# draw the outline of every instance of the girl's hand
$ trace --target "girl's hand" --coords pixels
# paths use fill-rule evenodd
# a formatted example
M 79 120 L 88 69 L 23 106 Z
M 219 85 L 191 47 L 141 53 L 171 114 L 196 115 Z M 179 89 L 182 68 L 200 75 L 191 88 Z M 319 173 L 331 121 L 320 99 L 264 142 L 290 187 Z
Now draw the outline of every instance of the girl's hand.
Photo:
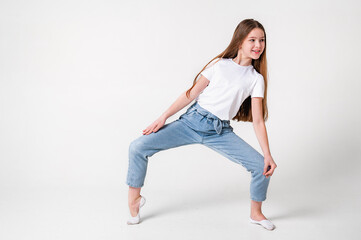
M 162 115 L 161 117 L 160 117 L 145 129 L 143 131 L 143 135 L 147 135 L 153 132 L 157 132 L 161 127 L 163 127 L 167 118 L 166 117 Z
M 265 177 L 267 178 L 271 176 L 272 176 L 274 171 L 277 166 L 272 157 L 273 156 L 265 156 L 264 159 L 265 164 L 264 169 L 263 175 L 267 176 Z

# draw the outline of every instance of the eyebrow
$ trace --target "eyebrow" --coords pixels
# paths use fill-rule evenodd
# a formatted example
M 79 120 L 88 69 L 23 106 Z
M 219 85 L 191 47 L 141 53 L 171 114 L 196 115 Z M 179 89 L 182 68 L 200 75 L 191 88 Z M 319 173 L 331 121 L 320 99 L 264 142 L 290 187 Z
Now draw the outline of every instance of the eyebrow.
M 261 37 L 261 39 L 265 39 L 265 37 Z M 255 37 L 251 36 L 253 37 L 248 37 L 251 38 L 257 38 Z

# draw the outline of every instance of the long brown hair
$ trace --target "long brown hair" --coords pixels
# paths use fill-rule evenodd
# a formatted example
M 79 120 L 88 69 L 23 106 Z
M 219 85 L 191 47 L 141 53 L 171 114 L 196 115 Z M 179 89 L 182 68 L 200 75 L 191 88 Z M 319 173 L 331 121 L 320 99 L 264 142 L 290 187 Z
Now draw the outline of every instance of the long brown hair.
M 191 88 L 187 90 L 186 95 L 189 99 L 190 95 L 190 92 L 195 85 L 198 77 L 203 70 L 215 59 L 219 58 L 216 62 L 223 58 L 236 58 L 240 44 L 242 44 L 244 40 L 251 31 L 256 28 L 263 30 L 265 39 L 264 38 L 265 44 L 264 50 L 260 57 L 256 60 L 252 59 L 252 64 L 256 71 L 262 75 L 264 79 L 265 88 L 264 92 L 263 105 L 263 118 L 265 122 L 268 118 L 267 97 L 267 70 L 266 47 L 266 33 L 262 24 L 257 21 L 253 19 L 245 19 L 238 24 L 235 30 L 231 41 L 227 48 L 221 53 L 212 59 L 196 76 L 194 80 Z M 251 107 L 251 95 L 245 99 L 235 117 L 232 118 L 232 120 L 249 122 L 253 122 Z

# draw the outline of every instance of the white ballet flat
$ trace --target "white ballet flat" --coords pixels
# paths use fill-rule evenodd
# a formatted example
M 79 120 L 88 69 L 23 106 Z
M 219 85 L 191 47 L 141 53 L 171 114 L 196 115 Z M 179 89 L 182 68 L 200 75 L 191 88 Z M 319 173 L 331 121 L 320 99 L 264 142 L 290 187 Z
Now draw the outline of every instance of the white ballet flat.
M 138 212 L 137 216 L 133 217 L 130 214 L 130 217 L 127 222 L 128 225 L 138 224 L 140 221 L 140 208 L 145 204 L 146 200 L 142 195 L 141 198 Z
M 254 220 L 251 218 L 249 218 L 250 222 L 252 223 L 261 225 L 268 230 L 273 230 L 275 229 L 275 225 L 270 221 L 266 219 L 259 221 Z

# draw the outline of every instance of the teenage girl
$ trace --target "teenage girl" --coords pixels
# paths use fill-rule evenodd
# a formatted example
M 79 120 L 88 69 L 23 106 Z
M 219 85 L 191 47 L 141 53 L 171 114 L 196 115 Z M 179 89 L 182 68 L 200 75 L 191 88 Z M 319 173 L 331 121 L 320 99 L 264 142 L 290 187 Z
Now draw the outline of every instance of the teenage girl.
M 127 223 L 136 224 L 140 222 L 140 208 L 145 204 L 145 198 L 139 194 L 144 183 L 149 157 L 160 151 L 189 144 L 200 143 L 216 151 L 231 160 L 245 167 L 251 174 L 250 192 L 251 204 L 250 222 L 261 225 L 270 231 L 275 228 L 274 224 L 265 217 L 261 210 L 262 201 L 265 201 L 270 178 L 277 166 L 272 157 L 270 152 L 265 124 L 268 117 L 267 100 L 267 71 L 266 48 L 266 34 L 263 25 L 254 19 L 246 19 L 239 23 L 234 32 L 233 37 L 228 47 L 220 54 L 210 61 L 194 79 L 192 87 L 183 93 L 161 116 L 143 131 L 143 135 L 131 142 L 129 149 L 129 165 L 126 183 L 129 187 L 128 203 L 131 215 Z M 233 128 L 230 125 L 230 120 L 253 122 L 254 129 L 260 145 L 265 156 L 263 156 L 233 132 Z M 192 102 L 196 100 L 179 119 L 165 125 L 166 120 Z

